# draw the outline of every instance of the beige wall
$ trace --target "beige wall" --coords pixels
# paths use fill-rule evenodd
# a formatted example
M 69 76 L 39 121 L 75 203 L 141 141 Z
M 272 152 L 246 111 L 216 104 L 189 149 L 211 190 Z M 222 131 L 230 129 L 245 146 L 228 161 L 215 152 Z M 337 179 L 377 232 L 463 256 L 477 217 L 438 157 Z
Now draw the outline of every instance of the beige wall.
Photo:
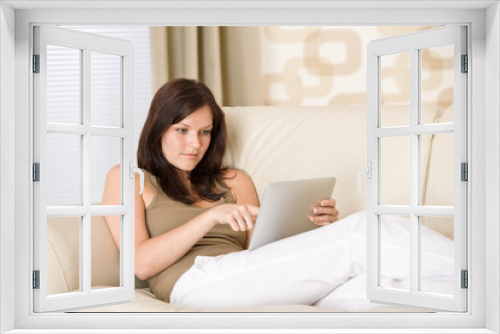
M 266 105 L 306 105 L 310 106 L 341 105 L 364 105 L 366 101 L 366 46 L 371 40 L 428 29 L 432 27 L 290 27 L 261 27 L 262 66 L 264 79 L 264 96 Z M 436 48 L 422 52 L 422 104 L 446 107 L 453 103 L 453 55 L 448 48 Z M 409 57 L 407 53 L 388 57 L 382 64 L 382 78 L 383 91 L 382 102 L 387 105 L 406 105 L 409 99 Z

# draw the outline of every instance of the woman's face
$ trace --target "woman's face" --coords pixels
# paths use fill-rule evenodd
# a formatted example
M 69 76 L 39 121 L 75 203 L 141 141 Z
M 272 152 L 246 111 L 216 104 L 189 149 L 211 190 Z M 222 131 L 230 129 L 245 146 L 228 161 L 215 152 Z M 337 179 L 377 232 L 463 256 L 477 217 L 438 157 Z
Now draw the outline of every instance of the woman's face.
M 211 132 L 213 125 L 213 118 L 210 106 L 206 105 L 196 110 L 178 123 L 172 124 L 162 136 L 162 150 L 167 161 L 179 169 L 188 172 L 192 171 L 202 159 L 209 146 L 211 138 Z

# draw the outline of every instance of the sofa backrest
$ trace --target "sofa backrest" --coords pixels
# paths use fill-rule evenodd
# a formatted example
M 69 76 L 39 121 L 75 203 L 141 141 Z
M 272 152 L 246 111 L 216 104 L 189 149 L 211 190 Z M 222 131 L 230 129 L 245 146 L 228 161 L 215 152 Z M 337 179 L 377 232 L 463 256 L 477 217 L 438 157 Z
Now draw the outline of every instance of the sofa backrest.
M 47 267 L 48 273 L 47 288 L 48 294 L 55 294 L 71 292 L 79 290 L 79 284 L 80 246 L 79 241 L 80 225 L 80 221 L 79 217 L 49 217 L 47 223 Z M 107 225 L 102 216 L 92 216 L 91 231 L 91 283 L 93 287 L 103 286 L 104 287 L 118 287 L 120 284 L 120 268 L 119 264 L 120 256 L 119 251 L 112 237 Z
M 228 130 L 228 146 L 224 162 L 228 166 L 244 170 L 251 176 L 259 196 L 262 196 L 265 187 L 268 182 L 328 176 L 337 176 L 337 182 L 333 194 L 342 217 L 366 209 L 366 175 L 362 179 L 363 195 L 357 192 L 357 172 L 366 166 L 367 158 L 366 146 L 367 140 L 366 107 L 268 107 L 238 107 L 224 108 Z M 394 176 L 395 182 L 385 182 L 386 188 L 381 190 L 386 203 L 396 204 L 403 197 L 409 198 L 410 188 L 409 175 L 409 141 L 395 140 L 388 144 L 390 148 L 383 150 L 384 175 Z M 409 118 L 407 111 L 402 107 L 385 107 L 384 118 L 392 122 L 387 126 L 404 124 Z M 440 114 L 440 108 L 426 108 L 422 109 L 422 118 L 425 123 L 434 123 Z M 430 150 L 430 137 L 422 141 L 422 163 L 426 164 Z M 404 152 L 408 155 L 406 160 L 399 155 Z M 398 183 L 402 179 L 407 179 L 407 183 Z

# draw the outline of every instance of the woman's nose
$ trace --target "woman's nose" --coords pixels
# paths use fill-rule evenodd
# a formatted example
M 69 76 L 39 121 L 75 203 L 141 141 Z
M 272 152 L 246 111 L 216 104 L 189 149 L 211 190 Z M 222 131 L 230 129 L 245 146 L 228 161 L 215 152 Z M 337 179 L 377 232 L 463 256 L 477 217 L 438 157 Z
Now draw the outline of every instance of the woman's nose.
M 189 144 L 191 147 L 198 148 L 201 146 L 201 142 L 199 136 L 196 134 L 192 134 L 189 138 Z

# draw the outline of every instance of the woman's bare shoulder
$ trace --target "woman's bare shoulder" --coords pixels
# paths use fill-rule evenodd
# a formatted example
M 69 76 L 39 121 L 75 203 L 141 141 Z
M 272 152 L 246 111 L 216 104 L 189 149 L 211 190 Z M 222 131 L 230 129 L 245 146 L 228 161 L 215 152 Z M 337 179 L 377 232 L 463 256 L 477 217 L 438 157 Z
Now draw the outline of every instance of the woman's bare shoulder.
M 257 205 L 258 203 L 255 187 L 251 178 L 245 171 L 237 169 L 228 169 L 224 175 L 226 185 L 230 188 L 237 203 L 241 201 L 252 204 Z
M 243 170 L 231 168 L 226 170 L 224 174 L 223 173 L 224 180 L 229 187 L 236 186 L 249 182 L 252 182 L 250 176 L 244 171 Z
M 111 182 L 120 180 L 120 165 L 118 164 L 113 167 L 108 171 L 107 178 L 108 182 L 111 181 Z

